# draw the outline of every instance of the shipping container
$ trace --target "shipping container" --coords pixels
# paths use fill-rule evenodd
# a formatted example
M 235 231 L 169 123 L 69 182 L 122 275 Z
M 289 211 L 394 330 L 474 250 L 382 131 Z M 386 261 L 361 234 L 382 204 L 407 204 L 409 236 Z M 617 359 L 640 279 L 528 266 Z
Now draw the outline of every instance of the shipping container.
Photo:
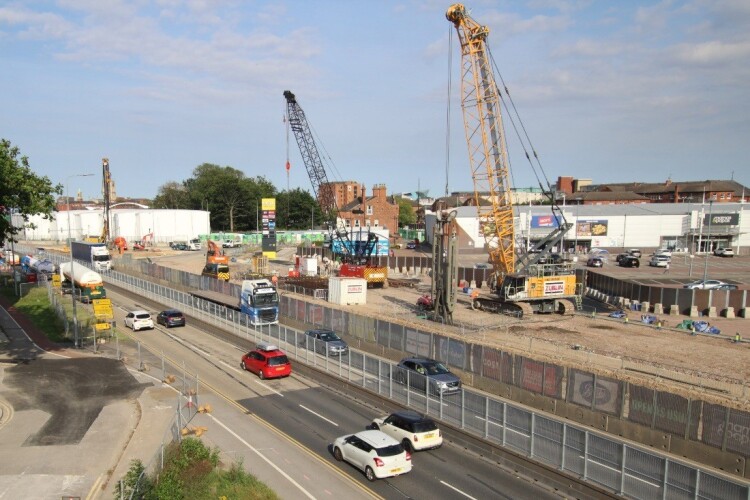
M 367 282 L 364 278 L 332 277 L 329 280 L 328 301 L 335 304 L 342 305 L 366 304 Z

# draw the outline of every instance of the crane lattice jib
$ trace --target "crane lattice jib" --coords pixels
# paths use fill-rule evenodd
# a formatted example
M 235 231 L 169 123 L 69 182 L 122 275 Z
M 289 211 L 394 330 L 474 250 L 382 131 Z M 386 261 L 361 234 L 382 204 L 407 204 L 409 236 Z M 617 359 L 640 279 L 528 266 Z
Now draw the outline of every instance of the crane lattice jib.
M 314 195 L 318 201 L 324 213 L 334 212 L 337 217 L 338 213 L 334 192 L 331 188 L 328 179 L 309 126 L 303 111 L 296 101 L 295 95 L 289 91 L 283 91 L 287 102 L 287 111 L 289 123 L 299 147 L 303 161 L 311 181 Z
M 486 45 L 486 38 L 489 32 L 488 28 L 477 23 L 467 14 L 464 5 L 454 3 L 446 13 L 446 17 L 456 28 L 461 46 L 462 106 L 466 137 L 469 153 L 469 163 L 474 183 L 474 202 L 477 208 L 479 222 L 489 253 L 489 259 L 497 273 L 505 274 L 515 272 L 515 250 L 513 212 L 507 150 L 501 112 L 501 102 Z M 482 205 L 482 196 L 489 196 L 490 205 Z

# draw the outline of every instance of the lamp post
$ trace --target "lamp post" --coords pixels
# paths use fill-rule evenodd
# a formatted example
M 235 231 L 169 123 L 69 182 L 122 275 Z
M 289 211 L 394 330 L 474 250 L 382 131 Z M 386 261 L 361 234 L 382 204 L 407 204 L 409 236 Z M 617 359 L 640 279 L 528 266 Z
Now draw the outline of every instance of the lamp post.
M 574 252 L 577 256 L 578 252 L 578 240 L 579 218 L 579 214 L 580 206 L 582 198 L 577 197 L 575 198 L 576 204 L 576 208 L 575 231 L 575 235 Z
M 707 280 L 708 264 L 708 260 L 709 254 L 711 247 L 711 235 L 712 213 L 712 208 L 713 200 L 709 200 L 709 221 L 708 225 L 706 250 L 705 254 L 704 273 L 703 279 L 704 281 L 704 288 L 705 286 L 705 281 Z
M 66 178 L 66 192 L 68 217 L 68 240 L 70 263 L 71 270 L 70 268 L 71 278 L 74 274 L 74 263 L 72 247 L 72 232 L 70 210 L 71 210 L 69 192 L 69 180 L 74 177 L 85 177 L 92 176 L 95 174 L 88 173 L 86 174 L 75 174 L 71 175 Z M 71 284 L 71 292 L 74 334 L 74 348 L 80 348 L 79 334 L 75 295 L 76 290 L 75 283 L 75 279 Z

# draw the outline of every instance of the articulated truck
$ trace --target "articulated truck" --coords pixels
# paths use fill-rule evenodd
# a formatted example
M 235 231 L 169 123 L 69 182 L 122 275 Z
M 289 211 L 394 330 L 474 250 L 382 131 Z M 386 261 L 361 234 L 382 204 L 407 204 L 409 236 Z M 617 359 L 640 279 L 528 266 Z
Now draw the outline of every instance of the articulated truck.
M 108 249 L 104 243 L 97 243 L 77 241 L 73 241 L 71 244 L 72 255 L 75 260 L 80 260 L 92 265 L 96 271 L 108 271 L 112 269 L 111 260 L 111 256 Z
M 78 263 L 65 262 L 60 264 L 60 273 L 63 284 L 63 290 L 70 290 L 78 296 L 82 302 L 88 303 L 95 299 L 101 299 L 106 298 L 106 293 L 101 276 L 96 272 Z

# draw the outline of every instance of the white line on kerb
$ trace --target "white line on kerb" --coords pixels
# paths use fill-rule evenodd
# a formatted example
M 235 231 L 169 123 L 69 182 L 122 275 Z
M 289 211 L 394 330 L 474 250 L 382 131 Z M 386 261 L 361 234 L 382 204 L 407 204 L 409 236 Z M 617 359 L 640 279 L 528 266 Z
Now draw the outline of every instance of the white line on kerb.
M 471 496 L 451 485 L 441 480 L 440 483 L 441 483 L 446 486 L 469 499 L 476 500 L 476 498 Z
M 338 427 L 338 424 L 319 414 L 300 404 L 299 406 L 303 409 L 324 420 L 337 427 Z

